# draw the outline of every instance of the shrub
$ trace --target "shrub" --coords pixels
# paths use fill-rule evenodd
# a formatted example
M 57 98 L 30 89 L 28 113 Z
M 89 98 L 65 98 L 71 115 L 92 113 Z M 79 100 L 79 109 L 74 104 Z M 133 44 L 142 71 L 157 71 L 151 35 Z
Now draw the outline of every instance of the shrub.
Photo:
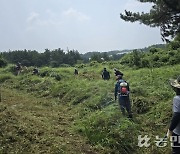
M 171 65 L 178 64 L 178 59 L 174 57 L 170 57 L 169 60 L 168 64 L 169 63 Z
M 169 56 L 167 55 L 162 55 L 162 58 L 161 56 L 160 61 L 165 63 L 168 62 L 169 58 Z
M 170 44 L 171 49 L 176 50 L 179 48 L 180 48 L 180 42 L 178 41 L 172 41 Z
M 14 77 L 10 74 L 2 74 L 0 77 L 0 82 L 2 83 L 9 79 L 12 79 Z
M 50 64 L 50 66 L 54 68 L 54 67 L 58 67 L 59 66 L 57 61 L 51 61 Z
M 0 58 L 0 67 L 4 67 L 7 66 L 7 63 L 4 59 Z
M 60 67 L 70 67 L 70 65 L 68 64 L 60 64 Z
M 14 75 L 15 71 L 15 66 L 13 65 L 9 65 L 2 71 L 4 72 L 8 73 L 6 72 L 13 73 Z
M 99 63 L 97 61 L 91 61 L 90 66 L 95 66 Z
M 149 59 L 143 58 L 141 61 L 141 67 L 149 67 L 150 65 Z
M 153 61 L 158 61 L 159 60 L 159 56 L 158 55 L 154 55 L 152 58 Z
M 159 51 L 155 48 L 152 48 L 148 51 L 153 54 Z

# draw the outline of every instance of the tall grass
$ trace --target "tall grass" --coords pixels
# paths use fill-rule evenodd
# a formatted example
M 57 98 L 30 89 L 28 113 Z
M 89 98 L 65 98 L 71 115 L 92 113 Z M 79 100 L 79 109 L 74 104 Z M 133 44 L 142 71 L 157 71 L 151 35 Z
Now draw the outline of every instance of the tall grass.
M 142 148 L 138 147 L 138 135 L 148 135 L 153 137 L 157 135 L 162 136 L 166 133 L 171 116 L 172 99 L 174 94 L 168 82 L 170 78 L 175 78 L 179 75 L 180 69 L 180 65 L 168 66 L 157 68 L 147 68 L 135 70 L 121 65 L 117 62 L 110 62 L 108 63 L 100 64 L 96 63 L 84 65 L 78 68 L 79 72 L 78 76 L 74 76 L 74 68 L 70 67 L 64 68 L 51 68 L 47 67 L 40 69 L 40 73 L 47 72 L 46 76 L 34 76 L 31 74 L 26 74 L 15 77 L 11 74 L 5 74 L 0 77 L 0 82 L 6 81 L 10 88 L 15 88 L 23 92 L 27 92 L 37 97 L 38 96 L 44 100 L 48 99 L 50 104 L 56 104 L 56 108 L 63 106 L 67 112 L 67 119 L 69 118 L 70 131 L 80 134 L 88 140 L 88 143 L 94 147 L 102 149 L 103 153 L 107 152 L 110 153 L 148 153 L 146 154 L 155 153 L 170 152 L 170 147 L 160 148 L 156 147 L 153 143 L 149 148 Z M 116 82 L 113 72 L 113 68 L 117 68 L 124 73 L 124 79 L 128 81 L 130 85 L 130 92 L 131 90 L 130 99 L 131 99 L 134 121 L 131 121 L 125 117 L 122 116 L 117 102 L 114 101 L 114 86 Z M 111 79 L 108 81 L 101 80 L 101 72 L 105 66 L 111 75 Z M 54 110 L 53 105 L 49 105 L 47 103 L 40 103 L 41 109 L 37 108 L 36 112 L 39 113 L 39 117 L 42 115 L 41 108 L 50 107 Z M 54 74 L 58 75 L 62 78 L 58 81 L 54 78 Z M 56 119 L 59 115 L 52 113 L 52 116 Z M 48 121 L 45 121 L 41 124 L 46 125 Z M 27 141 L 27 145 L 33 144 Z M 50 114 L 50 110 L 45 113 Z M 54 144 L 50 147 L 53 149 Z

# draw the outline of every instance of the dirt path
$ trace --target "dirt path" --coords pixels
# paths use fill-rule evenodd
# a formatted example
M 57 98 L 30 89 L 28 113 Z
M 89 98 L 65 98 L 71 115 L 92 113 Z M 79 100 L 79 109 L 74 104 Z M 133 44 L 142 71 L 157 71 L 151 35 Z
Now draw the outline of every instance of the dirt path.
M 2 146 L 0 153 L 53 153 L 82 154 L 93 154 L 100 153 L 92 147 L 88 143 L 82 136 L 73 132 L 71 128 L 74 120 L 74 118 L 67 105 L 59 105 L 53 100 L 48 100 L 41 98 L 36 98 L 28 94 L 24 94 L 12 89 L 3 89 L 2 94 L 2 102 L 0 102 L 0 128 L 2 131 L 0 135 L 0 143 Z

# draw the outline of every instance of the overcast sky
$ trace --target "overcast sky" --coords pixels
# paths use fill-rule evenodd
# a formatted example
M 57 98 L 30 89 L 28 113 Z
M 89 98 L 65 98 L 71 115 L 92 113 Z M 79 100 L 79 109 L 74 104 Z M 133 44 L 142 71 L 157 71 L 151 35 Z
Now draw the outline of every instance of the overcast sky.
M 148 12 L 151 4 L 143 4 L 135 0 L 0 0 L 0 51 L 24 49 L 35 50 L 42 52 L 47 48 L 51 50 L 54 49 L 61 48 L 65 50 L 70 49 L 78 50 L 81 53 L 93 51 L 103 51 L 118 50 L 140 48 L 155 44 L 162 43 L 159 28 L 153 28 L 137 23 L 131 23 L 121 20 L 119 16 L 126 9 L 133 11 L 143 11 Z

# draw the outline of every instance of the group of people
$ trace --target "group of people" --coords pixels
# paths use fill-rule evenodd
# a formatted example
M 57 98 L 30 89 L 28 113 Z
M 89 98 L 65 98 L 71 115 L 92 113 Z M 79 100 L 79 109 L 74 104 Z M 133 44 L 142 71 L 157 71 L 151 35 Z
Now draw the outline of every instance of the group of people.
M 27 72 L 28 70 L 29 69 L 25 66 L 23 66 L 19 61 L 15 66 L 15 74 L 18 75 L 22 72 L 26 70 Z M 34 75 L 38 75 L 39 71 L 40 70 L 36 67 L 34 67 L 32 73 Z
M 172 148 L 173 154 L 180 154 L 180 76 L 176 79 L 170 80 L 170 84 L 172 87 L 176 95 L 174 96 L 173 101 L 173 115 L 166 137 L 170 137 L 173 144 Z M 117 81 L 115 85 L 114 95 L 116 101 L 117 99 L 122 113 L 123 115 L 127 114 L 125 112 L 126 110 L 128 114 L 128 118 L 132 119 L 133 118 L 131 110 L 131 104 L 129 96 L 130 90 L 128 82 L 126 82 L 123 78 L 123 73 L 119 71 L 116 69 L 114 69 L 114 73 Z M 108 80 L 110 79 L 110 75 L 106 68 L 105 67 L 102 73 L 102 77 L 104 80 Z

